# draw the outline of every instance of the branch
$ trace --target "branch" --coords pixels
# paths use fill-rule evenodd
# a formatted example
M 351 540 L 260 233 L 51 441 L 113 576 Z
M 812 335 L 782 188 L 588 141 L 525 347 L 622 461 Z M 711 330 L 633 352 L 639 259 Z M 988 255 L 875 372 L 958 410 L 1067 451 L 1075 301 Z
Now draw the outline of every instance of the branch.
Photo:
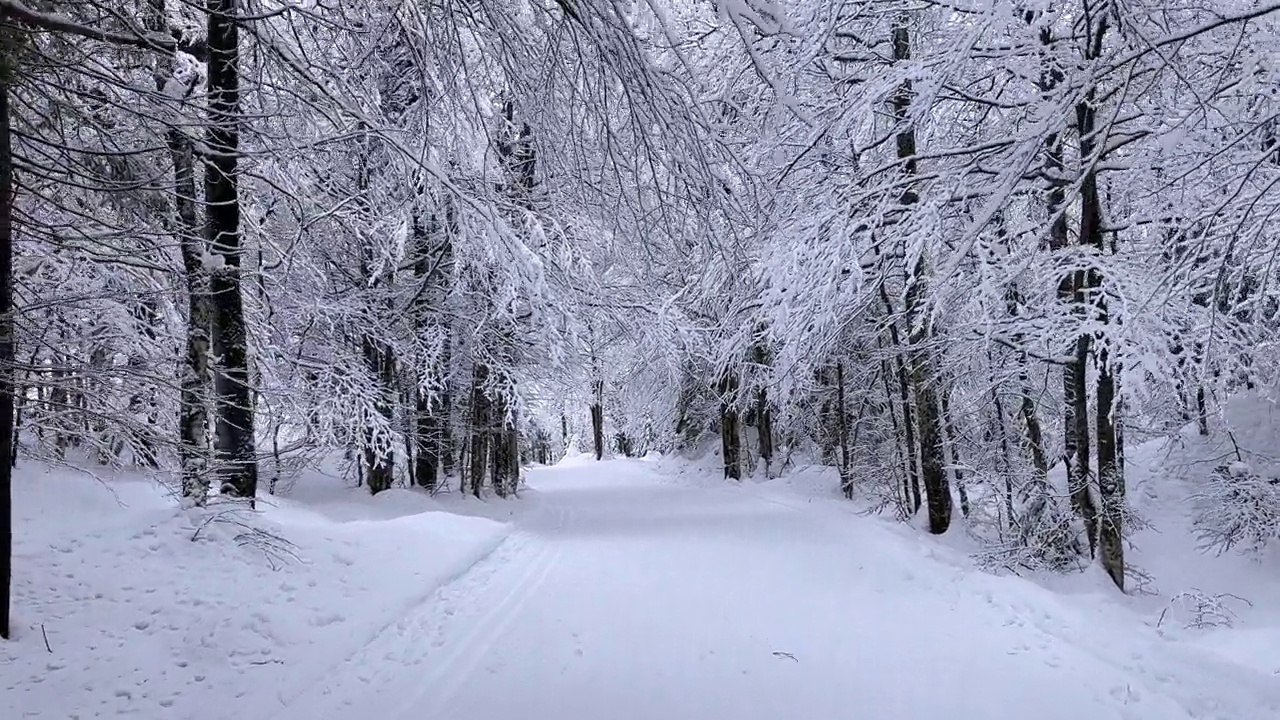
M 189 53 L 199 59 L 204 59 L 206 53 L 203 44 L 198 42 L 183 42 L 177 33 L 172 37 L 139 33 L 121 33 L 81 24 L 60 14 L 42 12 L 26 5 L 19 0 L 0 0 L 0 17 L 19 21 L 33 27 L 52 32 L 69 34 L 119 45 L 171 53 L 177 51 Z

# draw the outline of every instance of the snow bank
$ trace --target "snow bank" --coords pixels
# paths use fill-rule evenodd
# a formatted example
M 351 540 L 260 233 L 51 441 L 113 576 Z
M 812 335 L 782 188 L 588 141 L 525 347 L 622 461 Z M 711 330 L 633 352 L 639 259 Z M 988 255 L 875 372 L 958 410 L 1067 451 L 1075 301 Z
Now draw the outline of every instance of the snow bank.
M 0 643 L 0 718 L 47 718 L 51 720 L 132 715 L 142 718 L 257 718 L 303 694 L 405 613 L 502 544 L 510 526 L 494 520 L 443 511 L 449 505 L 412 491 L 392 491 L 373 498 L 324 478 L 303 478 L 293 499 L 264 498 L 262 513 L 226 512 L 182 513 L 158 485 L 131 476 L 96 478 L 67 469 L 44 471 L 27 464 L 15 477 L 15 643 Z M 502 515 L 504 510 L 473 501 L 481 514 Z

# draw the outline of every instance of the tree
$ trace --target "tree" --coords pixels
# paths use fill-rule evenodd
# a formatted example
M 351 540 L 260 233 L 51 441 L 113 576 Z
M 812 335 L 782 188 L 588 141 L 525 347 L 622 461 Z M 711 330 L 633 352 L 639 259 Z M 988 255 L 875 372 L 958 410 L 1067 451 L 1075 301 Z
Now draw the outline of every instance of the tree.
M 240 99 L 239 72 L 239 12 L 237 0 L 208 0 L 207 25 L 208 58 L 207 62 L 209 123 L 206 141 L 210 150 L 205 169 L 206 239 L 212 251 L 210 297 L 213 313 L 211 350 L 218 359 L 214 374 L 218 408 L 215 435 L 215 449 L 223 491 L 247 499 L 252 507 L 257 490 L 257 463 L 255 447 L 253 394 L 248 370 L 249 350 L 243 308 L 241 270 L 244 251 L 241 241 L 237 167 L 239 151 Z
M 0 456 L 5 459 L 0 468 L 0 638 L 10 639 L 10 597 L 12 581 L 13 514 L 12 503 L 12 481 L 13 463 L 8 461 L 13 452 L 11 445 L 14 441 L 14 366 L 16 359 L 14 350 L 13 303 L 14 253 L 13 223 L 14 193 L 10 107 L 10 84 L 14 68 L 14 39 L 8 29 L 0 29 L 0 148 Z

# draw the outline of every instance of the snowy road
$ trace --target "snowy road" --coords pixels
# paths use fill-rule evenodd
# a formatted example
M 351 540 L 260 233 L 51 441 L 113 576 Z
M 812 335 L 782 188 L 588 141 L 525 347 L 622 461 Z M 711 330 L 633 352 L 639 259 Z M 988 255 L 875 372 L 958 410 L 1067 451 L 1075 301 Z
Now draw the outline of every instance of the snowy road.
M 530 511 L 503 547 L 365 647 L 301 699 L 269 715 L 275 720 L 498 720 L 838 719 L 1078 720 L 1207 718 L 1269 720 L 1280 717 L 1280 678 L 1244 669 L 1159 638 L 1151 629 L 1089 604 L 1077 606 L 1022 580 L 978 574 L 908 531 L 796 501 L 795 507 L 733 489 L 694 489 L 661 484 L 635 462 L 547 469 L 533 473 Z

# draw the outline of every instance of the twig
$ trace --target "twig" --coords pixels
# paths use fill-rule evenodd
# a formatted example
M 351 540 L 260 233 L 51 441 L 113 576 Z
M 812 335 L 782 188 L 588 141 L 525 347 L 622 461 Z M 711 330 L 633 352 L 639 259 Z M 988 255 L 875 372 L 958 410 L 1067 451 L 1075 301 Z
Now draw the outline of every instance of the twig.
M 44 625 L 42 622 L 41 626 L 42 634 L 47 651 L 51 654 L 53 653 L 52 649 L 50 645 L 46 630 Z
M 798 663 L 798 659 L 792 654 L 787 652 L 779 651 L 771 652 L 773 656 L 781 658 L 787 658 L 792 660 Z
M 1236 456 L 1238 461 L 1243 462 L 1243 460 L 1240 449 L 1234 437 L 1234 433 L 1228 430 L 1227 434 L 1232 443 L 1234 447 Z

